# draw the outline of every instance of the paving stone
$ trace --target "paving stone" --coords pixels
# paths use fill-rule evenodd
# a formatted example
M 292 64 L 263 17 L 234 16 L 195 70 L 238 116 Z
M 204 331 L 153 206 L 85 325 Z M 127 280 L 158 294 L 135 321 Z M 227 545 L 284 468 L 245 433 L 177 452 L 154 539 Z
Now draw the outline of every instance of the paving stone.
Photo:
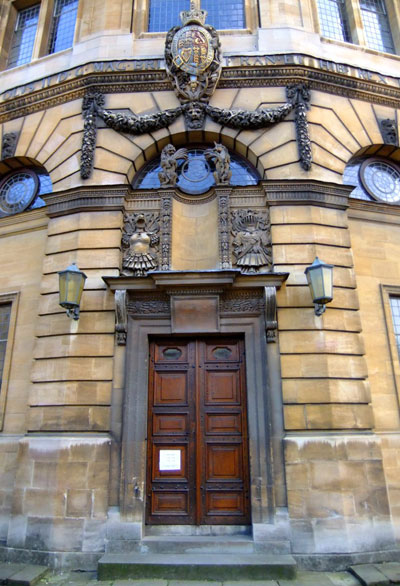
M 390 582 L 388 578 L 379 570 L 378 571 L 378 566 L 374 566 L 373 564 L 360 564 L 362 565 L 351 566 L 349 569 L 350 572 L 357 577 L 363 586 L 390 586 Z
M 334 586 L 360 586 L 359 580 L 354 576 L 348 572 L 327 572 L 326 575 Z
M 168 586 L 222 586 L 222 582 L 218 581 L 199 581 L 193 580 L 189 581 L 175 580 L 171 580 L 168 582 Z M 235 582 L 236 585 L 240 584 L 240 582 Z
M 260 580 L 262 581 L 237 581 L 223 582 L 223 586 L 279 586 L 277 581 L 264 581 Z M 208 583 L 203 582 L 203 586 L 208 586 Z M 191 583 L 186 583 L 189 585 L 187 586 L 191 586 Z
M 8 578 L 7 583 L 10 586 L 33 586 L 50 571 L 49 570 L 48 566 L 44 566 L 25 564 L 22 569 L 13 574 Z
M 378 570 L 382 572 L 390 581 L 392 583 L 396 584 L 400 584 L 400 563 L 394 562 L 386 562 L 388 563 L 383 563 L 375 566 Z
M 112 582 L 112 586 L 167 586 L 168 584 L 167 580 L 159 580 L 119 580 Z M 98 586 L 103 586 L 103 584 L 109 584 L 102 581 L 97 582 Z
M 0 564 L 0 584 L 5 584 L 8 578 L 13 574 L 19 571 L 23 568 L 23 564 L 12 564 L 2 563 L 4 564 Z

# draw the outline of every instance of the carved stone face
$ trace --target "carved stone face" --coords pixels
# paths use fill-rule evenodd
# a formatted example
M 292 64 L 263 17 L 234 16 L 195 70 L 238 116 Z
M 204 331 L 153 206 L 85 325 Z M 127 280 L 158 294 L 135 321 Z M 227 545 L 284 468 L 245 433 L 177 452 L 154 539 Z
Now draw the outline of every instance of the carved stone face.
M 205 112 L 203 107 L 199 104 L 191 102 L 186 108 L 185 111 L 185 119 L 189 128 L 194 129 L 198 129 L 203 127 L 205 118 Z

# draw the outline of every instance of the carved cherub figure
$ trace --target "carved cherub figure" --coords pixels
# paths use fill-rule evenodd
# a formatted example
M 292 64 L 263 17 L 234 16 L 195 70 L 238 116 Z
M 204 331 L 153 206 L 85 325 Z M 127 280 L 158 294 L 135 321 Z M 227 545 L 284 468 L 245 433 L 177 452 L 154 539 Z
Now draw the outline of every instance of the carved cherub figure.
M 215 166 L 215 170 L 213 173 L 215 180 L 216 184 L 229 184 L 232 173 L 230 166 L 230 156 L 227 148 L 223 145 L 219 143 L 214 142 L 215 147 L 212 149 L 207 149 L 205 152 L 205 157 L 210 160 L 212 160 Z
M 168 187 L 175 186 L 178 178 L 177 169 L 179 160 L 187 160 L 188 156 L 187 149 L 183 148 L 178 150 L 171 144 L 167 144 L 162 151 L 160 164 L 162 169 L 158 174 L 161 187 Z

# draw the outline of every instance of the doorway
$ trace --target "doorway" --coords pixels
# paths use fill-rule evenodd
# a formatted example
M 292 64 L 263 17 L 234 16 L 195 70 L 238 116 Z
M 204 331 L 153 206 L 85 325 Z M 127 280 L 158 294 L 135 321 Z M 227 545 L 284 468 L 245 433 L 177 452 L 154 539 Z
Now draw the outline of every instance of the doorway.
M 151 524 L 224 525 L 245 525 L 250 523 L 249 472 L 248 439 L 245 376 L 244 341 L 239 335 L 230 337 L 164 338 L 151 340 L 149 352 L 149 387 L 147 453 L 147 492 L 146 523 Z

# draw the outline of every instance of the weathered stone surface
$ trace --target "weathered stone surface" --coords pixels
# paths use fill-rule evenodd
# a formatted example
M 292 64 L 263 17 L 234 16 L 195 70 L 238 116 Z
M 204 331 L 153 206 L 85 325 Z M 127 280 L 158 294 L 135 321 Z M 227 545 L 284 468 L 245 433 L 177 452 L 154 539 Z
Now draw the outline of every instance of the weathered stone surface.
M 390 586 L 390 580 L 372 564 L 362 564 L 364 565 L 352 566 L 349 568 L 350 572 L 358 578 L 363 586 Z
M 41 566 L 29 565 L 27 564 L 20 570 L 8 577 L 7 583 L 11 586 L 33 586 L 40 580 L 49 572 L 49 568 L 45 566 Z

